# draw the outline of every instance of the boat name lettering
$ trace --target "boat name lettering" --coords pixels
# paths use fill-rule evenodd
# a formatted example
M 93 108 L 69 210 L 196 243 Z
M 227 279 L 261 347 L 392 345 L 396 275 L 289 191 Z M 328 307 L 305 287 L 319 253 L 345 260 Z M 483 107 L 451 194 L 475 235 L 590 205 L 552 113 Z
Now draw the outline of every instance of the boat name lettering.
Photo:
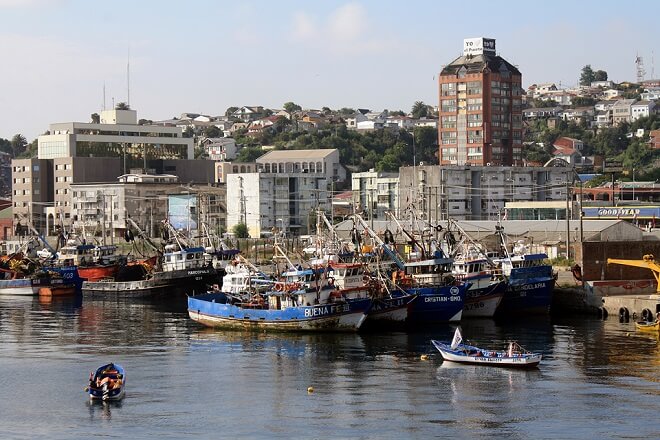
M 541 289 L 546 287 L 546 285 L 543 281 L 539 283 L 531 284 L 526 284 L 519 286 L 514 287 L 513 291 L 524 291 L 528 290 Z
M 430 303 L 431 302 L 440 302 L 457 301 L 461 301 L 461 297 L 460 296 L 446 297 L 442 297 L 436 296 L 434 297 L 426 297 L 424 298 L 424 302 Z
M 304 311 L 304 317 L 312 317 L 328 315 L 340 313 L 350 311 L 350 306 L 347 304 L 342 304 L 338 305 L 321 306 L 306 308 Z
M 190 270 L 189 272 L 188 270 L 188 275 L 197 275 L 204 274 L 208 271 L 204 270 Z

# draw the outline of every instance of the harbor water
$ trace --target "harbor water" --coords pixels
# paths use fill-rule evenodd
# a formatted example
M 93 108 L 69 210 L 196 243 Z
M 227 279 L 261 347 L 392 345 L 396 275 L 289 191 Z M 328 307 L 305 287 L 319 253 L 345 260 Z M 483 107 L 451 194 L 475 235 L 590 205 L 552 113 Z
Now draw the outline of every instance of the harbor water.
M 44 302 L 36 298 L 0 297 L 0 439 L 72 439 L 96 437 L 145 439 L 216 438 L 466 438 L 556 439 L 589 438 L 660 438 L 660 425 L 657 420 L 660 403 L 660 349 L 657 335 L 639 334 L 631 323 L 582 317 L 537 317 L 519 321 L 478 319 L 461 322 L 463 337 L 477 345 L 499 349 L 512 338 L 530 350 L 543 352 L 544 358 L 538 370 L 515 370 L 444 363 L 431 347 L 430 339 L 451 340 L 455 326 L 443 325 L 416 331 L 373 332 L 354 334 L 273 334 L 222 331 L 203 328 L 188 318 L 184 300 L 129 302 L 56 299 Z M 113 360 L 126 368 L 126 397 L 119 403 L 90 403 L 84 390 L 90 371 Z

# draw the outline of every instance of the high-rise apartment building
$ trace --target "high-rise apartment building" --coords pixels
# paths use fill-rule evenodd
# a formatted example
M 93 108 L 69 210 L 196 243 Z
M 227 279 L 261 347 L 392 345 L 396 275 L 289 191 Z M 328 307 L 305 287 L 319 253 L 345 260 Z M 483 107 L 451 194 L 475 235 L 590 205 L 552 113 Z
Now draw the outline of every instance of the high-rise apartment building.
M 517 67 L 496 54 L 494 39 L 484 38 L 471 38 L 464 40 L 463 54 L 442 69 L 439 78 L 439 160 L 441 165 L 521 165 L 522 155 L 522 97 L 521 74 Z

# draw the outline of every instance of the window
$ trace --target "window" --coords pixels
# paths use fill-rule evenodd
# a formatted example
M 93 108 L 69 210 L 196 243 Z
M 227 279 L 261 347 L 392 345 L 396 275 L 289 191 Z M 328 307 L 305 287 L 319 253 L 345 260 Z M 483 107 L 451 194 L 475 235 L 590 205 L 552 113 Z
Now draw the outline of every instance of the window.
M 456 94 L 456 83 L 444 83 L 442 84 L 441 85 L 441 95 L 444 96 L 451 96 Z

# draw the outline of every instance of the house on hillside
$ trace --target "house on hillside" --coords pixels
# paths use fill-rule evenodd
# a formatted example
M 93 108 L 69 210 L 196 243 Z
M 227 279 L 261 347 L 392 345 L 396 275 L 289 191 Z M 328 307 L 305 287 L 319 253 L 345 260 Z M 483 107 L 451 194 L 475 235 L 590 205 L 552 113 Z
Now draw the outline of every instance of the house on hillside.
M 634 99 L 622 99 L 617 101 L 616 101 L 612 109 L 613 113 L 613 124 L 616 125 L 620 124 L 624 122 L 630 122 L 632 115 L 631 108 L 635 101 Z
M 230 161 L 236 158 L 237 152 L 237 147 L 236 142 L 233 138 L 206 138 L 201 141 L 200 144 L 205 150 L 210 160 L 219 161 Z
M 655 102 L 651 101 L 638 101 L 631 105 L 631 121 L 635 121 L 642 117 L 648 117 L 656 112 L 656 106 Z
M 264 107 L 260 106 L 243 106 L 232 113 L 232 117 L 239 119 L 246 122 L 253 121 L 259 119 L 264 116 L 265 112 Z

